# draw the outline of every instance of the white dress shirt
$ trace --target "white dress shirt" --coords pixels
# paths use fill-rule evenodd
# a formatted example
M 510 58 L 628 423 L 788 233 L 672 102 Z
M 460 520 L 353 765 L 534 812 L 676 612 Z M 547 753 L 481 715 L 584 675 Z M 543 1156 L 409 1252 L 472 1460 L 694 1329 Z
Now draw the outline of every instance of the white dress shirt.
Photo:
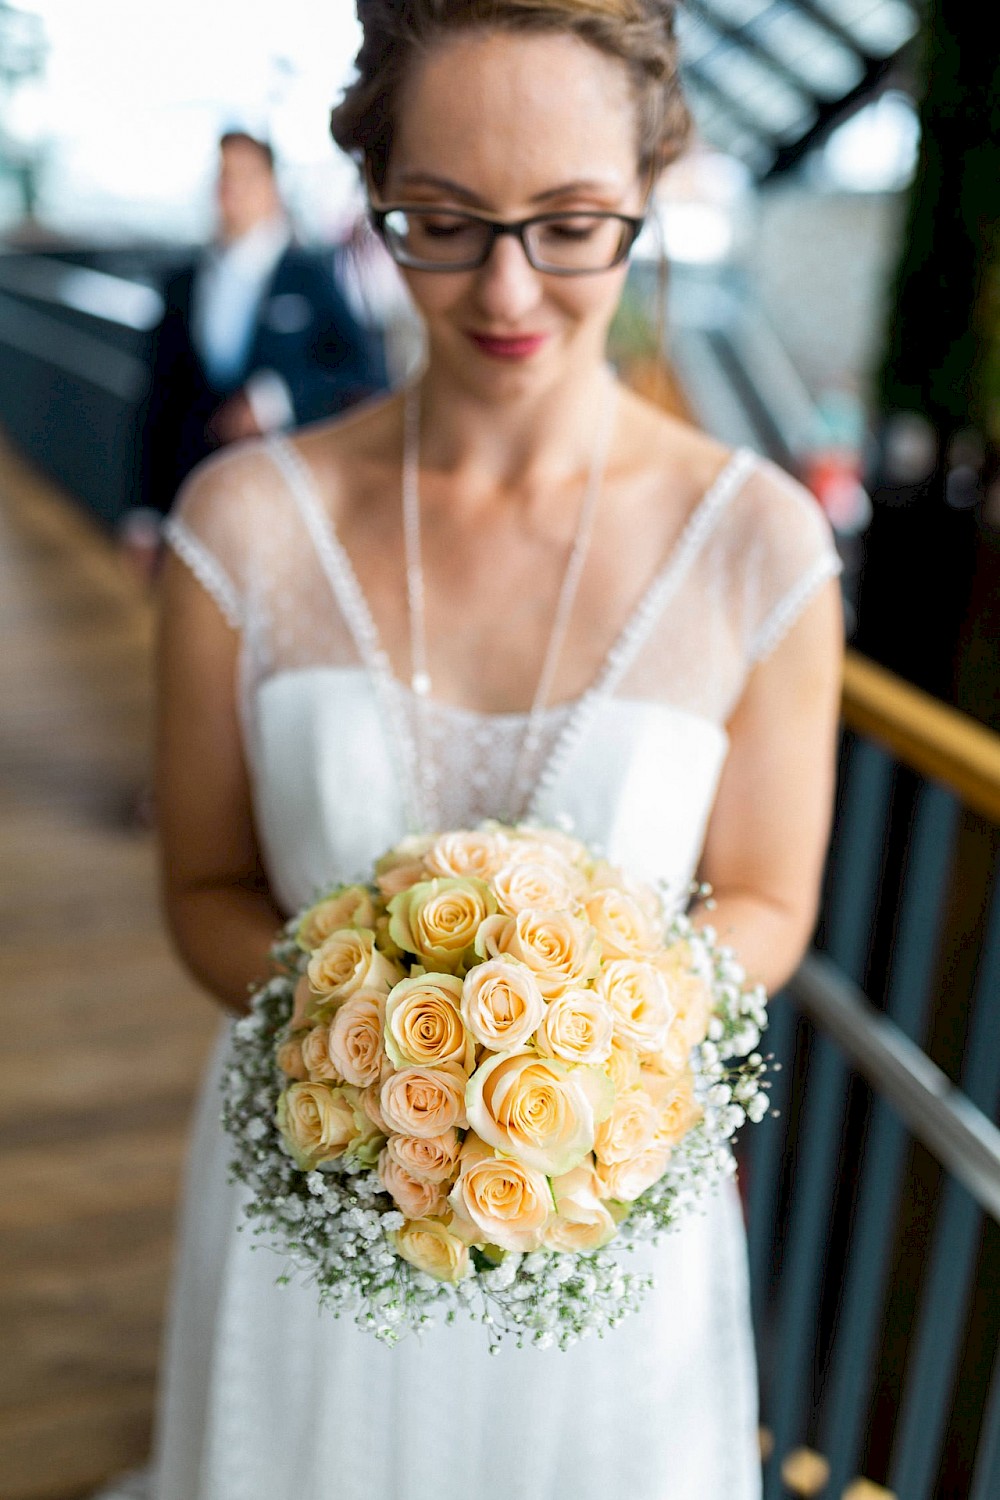
M 245 369 L 261 300 L 292 235 L 286 217 L 278 216 L 262 222 L 237 239 L 209 247 L 195 273 L 192 312 L 192 339 L 211 384 L 222 392 L 233 387 Z M 243 386 L 259 426 L 264 432 L 289 424 L 294 415 L 288 386 L 274 370 L 253 371 Z

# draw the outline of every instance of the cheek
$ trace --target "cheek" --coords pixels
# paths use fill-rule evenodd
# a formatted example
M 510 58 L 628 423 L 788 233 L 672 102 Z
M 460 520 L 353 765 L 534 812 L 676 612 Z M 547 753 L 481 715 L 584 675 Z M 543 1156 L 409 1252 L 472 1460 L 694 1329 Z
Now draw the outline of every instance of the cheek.
M 425 318 L 432 319 L 449 313 L 452 309 L 460 306 L 468 292 L 471 278 L 467 275 L 456 275 L 441 273 L 431 273 L 402 269 L 401 274 L 416 307 Z
M 600 326 L 610 323 L 622 296 L 627 271 L 624 267 L 599 276 L 561 279 L 551 278 L 549 300 L 561 309 L 565 316 L 582 324 Z

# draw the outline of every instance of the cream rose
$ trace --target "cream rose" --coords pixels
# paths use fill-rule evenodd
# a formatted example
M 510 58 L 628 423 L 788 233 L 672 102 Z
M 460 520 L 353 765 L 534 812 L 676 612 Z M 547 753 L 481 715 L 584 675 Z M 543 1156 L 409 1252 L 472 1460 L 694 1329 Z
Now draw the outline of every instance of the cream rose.
M 325 939 L 314 953 L 307 967 L 309 985 L 322 1005 L 347 999 L 363 989 L 386 995 L 401 976 L 401 970 L 375 948 L 375 935 L 371 929 L 350 928 L 338 930 Z
M 390 937 L 405 951 L 416 955 L 429 969 L 453 973 L 464 970 L 473 959 L 476 936 L 482 922 L 497 910 L 495 900 L 488 886 L 473 878 L 457 879 L 442 877 L 416 884 L 390 900 Z
M 288 1078 L 298 1081 L 303 1081 L 309 1076 L 303 1059 L 301 1037 L 293 1036 L 281 1043 L 277 1049 L 276 1056 L 277 1065 Z
M 611 1114 L 598 1126 L 595 1136 L 594 1153 L 599 1163 L 608 1164 L 631 1160 L 649 1148 L 657 1135 L 659 1116 L 657 1108 L 650 1096 L 641 1086 L 635 1086 L 616 1096 Z
M 617 1036 L 613 1036 L 610 1054 L 604 1066 L 604 1070 L 612 1082 L 617 1093 L 639 1084 L 641 1073 L 639 1056 L 633 1048 L 627 1045 Z
M 521 824 L 511 831 L 510 836 L 515 847 L 513 853 L 515 857 L 554 857 L 567 865 L 583 871 L 590 867 L 592 859 L 587 847 L 573 836 L 554 829 Z
M 530 909 L 541 911 L 569 910 L 574 906 L 581 887 L 579 872 L 551 857 L 518 858 L 514 856 L 495 875 L 492 883 L 499 910 L 508 915 L 515 915 L 520 911 Z
M 329 1028 L 326 1023 L 320 1022 L 301 1037 L 302 1060 L 309 1078 L 314 1081 L 328 1081 L 341 1082 L 345 1081 L 339 1069 L 330 1057 L 328 1048 Z
M 386 1002 L 381 993 L 370 990 L 360 990 L 339 1006 L 328 1028 L 327 1047 L 330 1063 L 345 1081 L 360 1088 L 365 1088 L 381 1079 L 383 1023 Z
M 465 1098 L 469 1124 L 484 1142 L 509 1154 L 527 1166 L 554 1176 L 573 1169 L 592 1149 L 597 1125 L 611 1111 L 614 1090 L 606 1076 L 594 1068 L 576 1067 L 523 1050 L 489 1057 L 470 1078 Z
M 457 1131 L 453 1128 L 438 1136 L 430 1137 L 420 1137 L 398 1134 L 390 1135 L 386 1145 L 387 1155 L 412 1176 L 437 1184 L 450 1181 L 457 1169 L 461 1147 L 461 1142 Z
M 391 1195 L 397 1207 L 408 1219 L 414 1220 L 441 1215 L 447 1208 L 447 1196 L 441 1185 L 412 1175 L 392 1157 L 384 1146 L 378 1160 L 378 1175 L 387 1192 Z
M 435 1068 L 407 1067 L 389 1075 L 382 1084 L 379 1100 L 381 1115 L 395 1133 L 424 1137 L 436 1137 L 456 1126 L 464 1128 L 466 1121 L 465 1099 L 466 1076 L 461 1067 L 452 1063 Z
M 296 935 L 300 947 L 311 952 L 335 931 L 353 926 L 373 929 L 378 909 L 371 894 L 364 886 L 354 885 L 340 888 L 315 904 L 304 913 L 298 927 Z
M 534 975 L 526 966 L 503 959 L 494 959 L 474 966 L 466 975 L 462 989 L 461 1012 L 467 1028 L 476 1041 L 495 1052 L 511 1050 L 524 1044 L 533 1034 L 545 1014 L 545 1003 Z
M 611 1055 L 614 1021 L 614 1013 L 604 1000 L 592 990 L 572 989 L 549 1003 L 535 1037 L 535 1046 L 540 1053 L 572 1063 L 592 1065 L 605 1063 Z
M 632 1202 L 662 1177 L 668 1165 L 670 1154 L 669 1147 L 654 1144 L 635 1157 L 622 1162 L 597 1164 L 596 1175 L 599 1195 L 604 1199 L 620 1202 Z
M 407 1222 L 402 1229 L 389 1236 L 398 1254 L 420 1271 L 438 1280 L 453 1283 L 457 1282 L 467 1275 L 471 1266 L 468 1246 L 452 1232 L 442 1220 L 430 1218 Z
M 463 981 L 452 974 L 426 973 L 399 982 L 390 993 L 385 1008 L 385 1046 L 387 1054 L 396 1067 L 413 1066 L 435 1067 L 442 1063 L 457 1063 L 467 1075 L 473 1069 L 475 1058 L 474 1040 L 467 1030 L 460 1010 L 463 992 Z
M 615 1035 L 623 1042 L 641 1052 L 658 1052 L 665 1045 L 673 1014 L 666 983 L 661 973 L 651 963 L 619 958 L 603 965 L 595 987 L 611 1007 L 615 1016 Z
M 544 998 L 555 999 L 567 990 L 583 984 L 598 971 L 599 953 L 596 936 L 588 925 L 566 911 L 544 912 L 526 910 L 512 916 L 496 915 L 482 922 L 476 942 L 476 950 L 482 958 L 508 957 L 523 963 L 534 973 Z
M 703 1112 L 695 1097 L 693 1075 L 688 1067 L 672 1076 L 650 1075 L 644 1078 L 644 1084 L 657 1115 L 656 1142 L 663 1146 L 672 1146 L 678 1143 L 701 1118 Z
M 436 839 L 425 856 L 426 869 L 434 876 L 459 878 L 472 877 L 487 882 L 503 863 L 508 847 L 508 840 L 501 832 L 490 830 L 477 831 L 445 833 Z
M 554 1179 L 550 1185 L 558 1213 L 548 1221 L 544 1234 L 543 1242 L 547 1248 L 560 1251 L 581 1252 L 596 1250 L 608 1244 L 617 1232 L 616 1222 L 599 1196 L 597 1176 L 592 1166 L 584 1163 L 570 1172 Z
M 448 1199 L 454 1212 L 456 1232 L 469 1236 L 473 1243 L 493 1244 L 508 1250 L 526 1251 L 538 1248 L 551 1212 L 551 1198 L 546 1174 L 509 1157 L 497 1156 L 485 1142 L 470 1134 L 462 1149 L 458 1178 Z
M 586 917 L 597 932 L 604 959 L 643 959 L 651 957 L 661 947 L 661 937 L 656 925 L 635 897 L 623 890 L 612 887 L 605 887 L 592 893 L 585 902 Z
M 300 1169 L 310 1170 L 320 1163 L 340 1158 L 363 1132 L 364 1127 L 357 1114 L 351 1099 L 340 1089 L 323 1082 L 295 1082 L 279 1096 L 276 1123 Z

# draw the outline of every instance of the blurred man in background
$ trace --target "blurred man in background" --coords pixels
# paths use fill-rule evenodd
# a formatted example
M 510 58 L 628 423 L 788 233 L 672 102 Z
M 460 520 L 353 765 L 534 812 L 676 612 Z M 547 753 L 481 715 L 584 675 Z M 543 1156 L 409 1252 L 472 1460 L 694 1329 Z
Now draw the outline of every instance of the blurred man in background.
M 376 338 L 360 326 L 333 280 L 331 257 L 296 245 L 277 185 L 271 146 L 237 130 L 222 136 L 217 184 L 218 238 L 197 261 L 178 272 L 165 287 L 165 314 L 155 336 L 151 380 L 140 429 L 139 504 L 165 514 L 186 474 L 213 450 L 232 441 L 325 417 L 385 386 L 384 360 Z

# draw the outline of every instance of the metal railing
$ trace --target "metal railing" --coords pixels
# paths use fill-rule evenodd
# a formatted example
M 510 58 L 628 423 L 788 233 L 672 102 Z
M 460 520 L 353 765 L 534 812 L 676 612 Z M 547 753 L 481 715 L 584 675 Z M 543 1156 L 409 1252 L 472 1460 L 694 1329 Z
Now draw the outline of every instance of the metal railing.
M 1000 1108 L 1000 885 L 995 876 L 1000 810 L 1000 737 L 853 655 L 845 673 L 843 748 L 837 830 L 830 859 L 819 945 L 774 1007 L 771 1046 L 784 1067 L 774 1095 L 781 1115 L 753 1133 L 747 1164 L 751 1263 L 761 1355 L 762 1415 L 774 1450 L 764 1470 L 766 1500 L 793 1493 L 841 1498 L 862 1474 L 905 1500 L 996 1500 L 1000 1495 L 1000 1362 L 994 1354 L 1000 1323 L 1000 1133 L 993 1122 Z M 811 1462 L 794 1461 L 805 1448 Z

